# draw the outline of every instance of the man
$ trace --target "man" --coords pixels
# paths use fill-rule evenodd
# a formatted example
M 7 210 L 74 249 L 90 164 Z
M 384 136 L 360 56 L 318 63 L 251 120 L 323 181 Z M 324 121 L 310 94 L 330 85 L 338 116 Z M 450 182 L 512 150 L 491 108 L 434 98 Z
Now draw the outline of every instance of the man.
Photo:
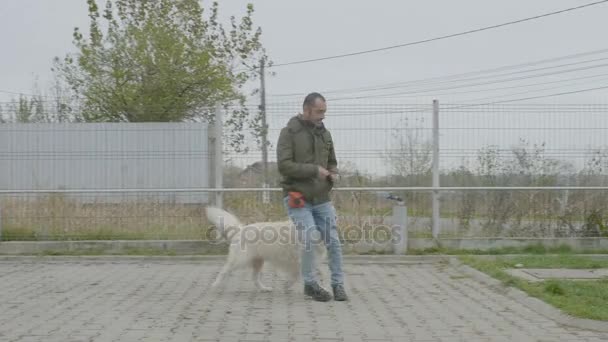
M 335 209 L 330 199 L 329 193 L 338 177 L 337 163 L 331 134 L 325 127 L 323 122 L 327 108 L 325 99 L 320 93 L 310 93 L 304 100 L 302 113 L 292 117 L 281 131 L 277 145 L 277 159 L 279 171 L 283 178 L 281 183 L 284 196 L 284 203 L 290 218 L 296 226 L 302 240 L 301 271 L 304 283 L 304 293 L 318 301 L 327 301 L 331 299 L 331 294 L 319 285 L 314 268 L 314 252 L 313 243 L 320 243 L 313 235 L 320 235 L 327 248 L 334 300 L 341 301 L 348 300 L 343 286 L 342 256 L 341 245 L 338 235 Z

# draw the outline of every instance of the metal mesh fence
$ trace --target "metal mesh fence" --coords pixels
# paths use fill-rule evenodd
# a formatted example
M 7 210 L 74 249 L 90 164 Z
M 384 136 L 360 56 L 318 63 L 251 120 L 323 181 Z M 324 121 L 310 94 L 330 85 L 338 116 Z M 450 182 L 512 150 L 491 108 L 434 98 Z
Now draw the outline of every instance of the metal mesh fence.
M 64 124 L 64 140 L 49 139 L 53 125 L 37 125 L 38 135 L 19 134 L 4 123 L 0 140 L 1 190 L 18 190 L 0 196 L 2 239 L 209 239 L 208 224 L 201 208 L 216 196 L 208 191 L 211 168 L 206 130 L 193 131 L 195 124 L 185 124 L 168 135 L 164 132 L 134 139 L 136 133 L 122 132 L 122 141 L 114 138 L 111 130 L 85 131 L 82 144 L 66 138 L 75 126 Z M 568 186 L 603 187 L 607 186 L 608 138 L 604 133 L 608 126 L 608 105 L 600 104 L 439 104 L 439 170 L 441 187 L 557 187 L 553 190 L 457 190 L 440 192 L 440 218 L 441 236 L 526 236 L 606 236 L 606 190 L 570 190 L 558 188 Z M 333 196 L 343 230 L 359 229 L 389 222 L 392 204 L 370 187 L 432 187 L 433 128 L 433 103 L 401 103 L 352 101 L 328 103 L 326 123 L 333 136 L 342 178 L 336 188 L 356 188 L 351 191 L 334 191 Z M 261 188 L 264 183 L 261 150 L 253 136 L 246 131 L 247 153 L 236 153 L 227 149 L 224 154 L 223 183 L 224 188 Z M 223 193 L 224 206 L 241 216 L 244 222 L 286 219 L 280 192 L 271 192 L 267 203 L 260 192 L 243 190 Z M 301 112 L 301 103 L 267 103 L 269 154 L 269 187 L 278 187 L 280 179 L 276 164 L 276 142 L 280 131 L 291 117 Z M 414 237 L 431 236 L 431 191 L 410 189 L 392 192 L 405 198 L 408 209 L 410 234 Z M 90 189 L 90 193 L 55 193 L 35 194 L 24 190 L 41 190 Z M 92 191 L 99 188 L 131 189 L 127 192 L 104 193 Z M 259 110 L 251 105 L 250 112 Z

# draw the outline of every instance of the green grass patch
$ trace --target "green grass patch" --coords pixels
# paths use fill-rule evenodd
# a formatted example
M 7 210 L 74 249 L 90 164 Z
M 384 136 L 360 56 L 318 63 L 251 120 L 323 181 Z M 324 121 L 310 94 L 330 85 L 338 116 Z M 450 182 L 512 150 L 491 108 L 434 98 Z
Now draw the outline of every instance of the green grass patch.
M 538 244 L 521 247 L 509 247 L 485 249 L 456 249 L 441 247 L 434 247 L 423 249 L 412 249 L 408 250 L 408 254 L 415 255 L 436 255 L 440 254 L 447 255 L 505 255 L 514 254 L 537 255 L 557 254 L 560 255 L 587 254 L 608 254 L 608 250 L 585 250 L 581 251 L 577 250 L 573 250 L 570 246 L 564 245 L 553 247 L 548 247 Z
M 531 268 L 599 268 L 608 267 L 608 260 L 594 260 L 588 257 L 572 255 L 555 255 L 551 256 L 525 255 L 514 258 L 498 257 L 494 259 L 484 258 L 471 255 L 459 257 L 462 262 L 501 281 L 503 285 L 519 288 L 531 296 L 538 298 L 575 317 L 608 321 L 608 279 L 587 281 L 562 280 L 551 280 L 540 282 L 530 282 L 510 275 L 504 271 L 518 263 Z

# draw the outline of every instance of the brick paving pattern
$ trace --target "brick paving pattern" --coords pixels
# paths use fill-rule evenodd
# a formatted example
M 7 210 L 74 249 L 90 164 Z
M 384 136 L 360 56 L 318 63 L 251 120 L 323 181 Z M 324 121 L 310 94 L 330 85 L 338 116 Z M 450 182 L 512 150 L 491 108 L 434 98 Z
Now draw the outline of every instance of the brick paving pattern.
M 62 341 L 288 341 L 604 341 L 608 341 L 608 334 L 562 326 L 500 293 L 500 289 L 492 288 L 463 275 L 453 267 L 443 263 L 377 263 L 345 262 L 346 287 L 350 301 L 321 303 L 304 298 L 300 285 L 288 292 L 283 288 L 286 278 L 267 267 L 264 277 L 265 283 L 275 288 L 271 293 L 256 291 L 248 271 L 236 272 L 229 276 L 223 289 L 210 290 L 209 286 L 222 265 L 222 261 L 172 258 L 86 258 L 82 259 L 50 258 L 9 258 L 0 260 L 0 341 Z

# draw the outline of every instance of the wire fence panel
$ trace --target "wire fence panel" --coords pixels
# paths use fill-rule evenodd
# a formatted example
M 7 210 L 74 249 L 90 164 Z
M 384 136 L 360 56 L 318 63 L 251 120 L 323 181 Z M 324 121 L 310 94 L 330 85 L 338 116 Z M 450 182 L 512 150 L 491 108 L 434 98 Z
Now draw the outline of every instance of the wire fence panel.
M 440 112 L 442 186 L 463 186 L 467 187 L 484 186 L 554 187 L 563 186 L 603 186 L 607 185 L 608 137 L 603 132 L 608 126 L 608 105 L 575 105 L 513 104 L 465 105 L 442 104 Z M 504 236 L 597 236 L 605 234 L 607 196 L 605 191 L 531 191 L 467 192 L 444 194 L 442 198 L 442 217 L 458 217 L 458 234 Z M 448 225 L 442 225 L 444 232 Z
M 516 104 L 474 105 L 459 105 L 445 104 L 441 106 L 440 115 L 442 137 L 441 158 L 444 170 L 467 168 L 482 174 L 490 171 L 495 172 L 543 175 L 554 174 L 565 176 L 572 176 L 584 171 L 589 171 L 594 167 L 594 163 L 605 164 L 608 140 L 604 132 L 608 127 L 608 105 L 524 105 Z
M 178 123 L 116 124 L 0 124 L 0 190 L 69 190 L 64 193 L 0 193 L 3 236 L 14 239 L 75 239 L 100 238 L 209 239 L 209 227 L 201 209 L 217 191 L 211 191 L 210 173 L 214 162 L 206 123 Z M 603 187 L 608 186 L 608 104 L 446 104 L 439 102 L 439 166 L 440 186 L 457 189 L 440 191 L 440 224 L 442 237 L 571 237 L 608 235 L 608 197 Z M 378 103 L 354 101 L 329 102 L 325 123 L 332 133 L 342 178 L 336 187 L 350 189 L 332 193 L 338 213 L 341 233 L 355 233 L 389 224 L 393 202 L 386 200 L 385 187 L 402 188 L 391 192 L 404 198 L 408 211 L 408 226 L 412 237 L 431 237 L 432 213 L 431 197 L 433 148 L 433 103 Z M 245 126 L 247 153 L 236 153 L 225 147 L 223 156 L 223 187 L 231 190 L 223 193 L 223 205 L 240 216 L 244 222 L 286 219 L 280 190 L 270 192 L 266 203 L 261 191 L 264 181 L 261 147 L 250 128 Z M 279 133 L 291 117 L 302 112 L 301 102 L 268 102 L 266 109 L 268 126 L 269 186 L 278 189 L 280 178 L 276 164 L 276 144 Z M 545 187 L 573 187 L 556 191 Z M 254 114 L 259 109 L 252 105 L 249 109 Z M 115 188 L 115 193 L 100 191 Z
M 608 127 L 608 104 L 498 104 L 476 105 L 439 103 L 439 167 L 441 187 L 557 187 L 561 186 L 596 187 L 608 185 L 608 136 L 603 133 Z M 429 187 L 432 182 L 432 104 L 389 104 L 345 103 L 329 104 L 325 122 L 334 137 L 339 164 L 343 177 L 338 187 Z M 594 236 L 606 234 L 606 191 L 567 190 L 553 191 L 531 189 L 527 191 L 441 191 L 441 214 L 440 223 L 442 236 Z M 378 203 L 376 191 L 335 192 L 336 204 L 345 215 L 359 221 L 364 217 L 379 219 L 375 212 L 386 216 L 386 206 Z M 431 227 L 431 193 L 427 191 L 398 191 L 406 200 L 411 220 L 410 226 L 415 234 L 428 237 Z M 261 187 L 263 183 L 259 149 L 243 157 L 233 156 L 230 161 L 240 166 L 239 181 L 230 183 L 235 186 Z M 268 104 L 269 142 L 276 142 L 280 130 L 292 116 L 301 112 L 301 104 L 297 103 Z M 269 168 L 274 172 L 271 176 L 271 186 L 277 186 L 278 174 L 272 157 Z M 260 199 L 260 194 L 250 194 L 253 198 Z M 271 147 L 271 157 L 276 153 Z

